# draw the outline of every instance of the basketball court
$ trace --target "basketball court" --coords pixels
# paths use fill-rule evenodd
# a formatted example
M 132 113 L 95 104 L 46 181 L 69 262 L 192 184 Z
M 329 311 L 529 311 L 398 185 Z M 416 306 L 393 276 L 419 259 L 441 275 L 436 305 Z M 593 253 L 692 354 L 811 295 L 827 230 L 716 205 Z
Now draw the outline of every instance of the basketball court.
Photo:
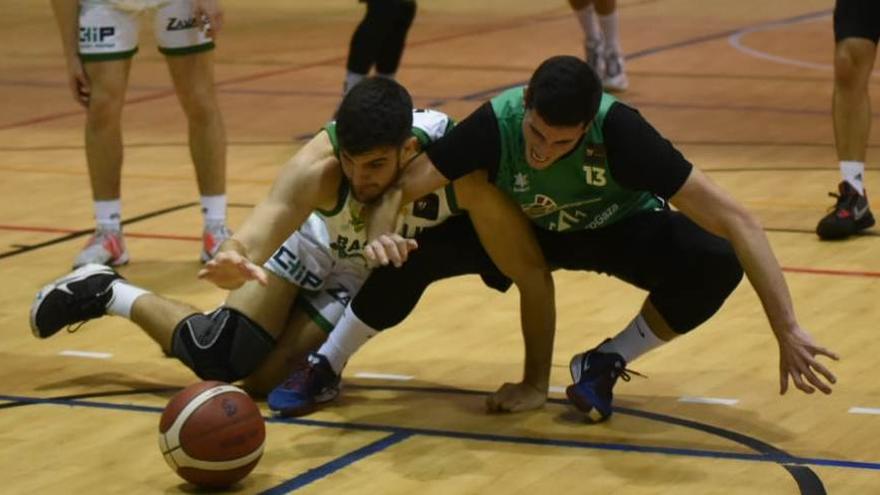
M 347 366 L 341 399 L 302 420 L 275 420 L 260 402 L 268 423 L 265 456 L 234 493 L 408 493 L 847 494 L 880 493 L 880 387 L 876 378 L 880 282 L 880 237 L 877 229 L 844 242 L 819 242 L 814 225 L 834 201 L 825 195 L 839 182 L 830 115 L 833 43 L 830 0 L 707 2 L 676 0 L 620 0 L 621 30 L 631 87 L 621 98 L 637 108 L 696 165 L 759 216 L 786 274 L 801 324 L 843 359 L 830 367 L 839 379 L 832 396 L 791 391 L 780 398 L 777 347 L 753 289 L 745 280 L 713 319 L 691 334 L 630 365 L 645 376 L 616 386 L 616 416 L 603 424 L 587 424 L 564 399 L 569 357 L 615 334 L 633 317 L 645 294 L 619 281 L 595 274 L 556 272 L 558 321 L 550 402 L 540 411 L 504 416 L 485 414 L 485 394 L 520 377 L 522 356 L 517 293 L 500 294 L 485 288 L 476 276 L 435 283 L 406 322 L 370 342 Z M 93 227 L 83 140 L 84 114 L 69 95 L 59 36 L 47 1 L 9 0 L 0 19 L 0 284 L 0 472 L 5 493 L 193 493 L 165 464 L 157 444 L 159 414 L 174 392 L 198 380 L 186 367 L 165 356 L 136 326 L 119 318 L 105 318 L 42 342 L 32 337 L 28 324 L 29 303 L 40 286 L 65 273 Z M 340 96 L 349 36 L 364 12 L 355 0 L 225 2 L 227 24 L 218 42 L 216 77 L 229 139 L 228 198 L 233 229 L 265 194 L 282 163 L 332 115 Z M 201 228 L 196 187 L 186 141 L 186 126 L 162 58 L 146 28 L 131 73 L 124 118 L 123 213 L 131 263 L 119 272 L 138 285 L 208 310 L 223 301 L 224 292 L 196 279 Z M 460 119 L 501 89 L 525 82 L 540 60 L 555 54 L 583 55 L 580 29 L 566 2 L 421 0 L 399 75 L 419 106 L 436 108 Z M 875 124 L 868 156 L 867 190 L 880 192 L 880 137 Z M 870 89 L 877 100 L 880 79 L 873 78 Z

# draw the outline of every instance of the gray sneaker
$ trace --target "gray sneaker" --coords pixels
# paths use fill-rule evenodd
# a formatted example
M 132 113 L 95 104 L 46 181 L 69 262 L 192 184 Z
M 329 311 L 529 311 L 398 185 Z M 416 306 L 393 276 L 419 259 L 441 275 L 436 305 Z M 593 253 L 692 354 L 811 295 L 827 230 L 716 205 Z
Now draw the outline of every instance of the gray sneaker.
M 74 262 L 73 267 L 75 269 L 88 264 L 94 264 L 112 266 L 117 266 L 126 264 L 129 260 L 129 256 L 125 244 L 123 235 L 121 230 L 97 228 L 95 232 L 88 241 L 86 245 L 78 255 Z
M 209 223 L 205 225 L 202 237 L 203 244 L 200 258 L 203 264 L 210 261 L 216 253 L 222 243 L 233 234 L 223 223 Z
M 605 54 L 604 60 L 605 72 L 602 78 L 604 89 L 613 92 L 620 92 L 625 91 L 628 87 L 628 80 L 625 73 L 624 60 L 620 54 L 615 52 L 610 52 Z
M 586 62 L 596 73 L 600 80 L 604 79 L 605 67 L 605 61 L 602 56 L 603 50 L 603 44 L 601 39 L 586 39 L 585 46 Z

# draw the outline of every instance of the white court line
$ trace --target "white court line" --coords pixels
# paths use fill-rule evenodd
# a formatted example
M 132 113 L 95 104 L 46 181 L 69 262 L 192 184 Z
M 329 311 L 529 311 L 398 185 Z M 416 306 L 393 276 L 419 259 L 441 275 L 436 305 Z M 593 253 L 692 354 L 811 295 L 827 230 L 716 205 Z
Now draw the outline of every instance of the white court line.
M 880 415 L 880 408 L 855 407 L 851 407 L 847 412 L 854 414 L 865 414 Z
M 62 356 L 78 357 L 94 359 L 108 359 L 114 356 L 110 353 L 69 350 L 65 350 L 58 353 Z
M 733 34 L 728 37 L 728 43 L 737 50 L 748 55 L 761 59 L 781 64 L 825 71 L 833 71 L 833 64 L 821 64 L 794 59 L 771 54 L 745 46 L 742 42 L 742 39 L 745 35 L 757 32 L 768 31 L 780 27 L 809 22 L 824 21 L 828 18 L 824 16 L 816 18 L 814 17 L 790 21 L 770 23 L 743 30 Z
M 411 380 L 415 377 L 407 375 L 390 374 L 367 372 L 357 372 L 354 376 L 359 378 L 378 379 L 405 381 Z
M 548 390 L 550 392 L 565 393 L 567 387 L 563 386 L 550 386 Z
M 740 401 L 737 399 L 722 398 L 702 397 L 694 397 L 684 396 L 678 399 L 679 402 L 704 404 L 721 405 L 731 406 L 736 404 Z

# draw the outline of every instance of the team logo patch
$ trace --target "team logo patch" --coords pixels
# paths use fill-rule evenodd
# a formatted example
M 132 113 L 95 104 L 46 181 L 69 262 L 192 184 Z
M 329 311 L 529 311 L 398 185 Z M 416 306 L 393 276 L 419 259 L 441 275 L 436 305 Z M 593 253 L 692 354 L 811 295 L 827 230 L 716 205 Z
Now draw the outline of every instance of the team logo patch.
M 516 173 L 514 179 L 513 192 L 523 192 L 527 191 L 530 187 L 529 183 L 529 179 L 527 175 L 523 173 Z
M 531 204 L 523 206 L 523 210 L 526 215 L 530 217 L 540 217 L 559 209 L 557 204 L 551 197 L 541 194 L 537 194 Z
M 415 217 L 430 220 L 437 220 L 439 216 L 439 197 L 436 193 L 431 193 L 415 201 L 413 206 L 412 215 Z

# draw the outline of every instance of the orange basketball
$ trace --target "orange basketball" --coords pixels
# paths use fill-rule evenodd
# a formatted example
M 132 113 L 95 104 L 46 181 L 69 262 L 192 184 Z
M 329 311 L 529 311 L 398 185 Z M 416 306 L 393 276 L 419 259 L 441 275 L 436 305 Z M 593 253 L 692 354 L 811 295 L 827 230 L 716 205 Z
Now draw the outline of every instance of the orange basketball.
M 159 445 L 165 460 L 178 475 L 196 485 L 216 488 L 229 486 L 244 478 L 257 464 L 263 452 L 265 437 L 265 424 L 259 409 L 244 391 L 234 386 L 219 381 L 205 381 L 187 387 L 172 398 L 162 414 L 159 427 Z

